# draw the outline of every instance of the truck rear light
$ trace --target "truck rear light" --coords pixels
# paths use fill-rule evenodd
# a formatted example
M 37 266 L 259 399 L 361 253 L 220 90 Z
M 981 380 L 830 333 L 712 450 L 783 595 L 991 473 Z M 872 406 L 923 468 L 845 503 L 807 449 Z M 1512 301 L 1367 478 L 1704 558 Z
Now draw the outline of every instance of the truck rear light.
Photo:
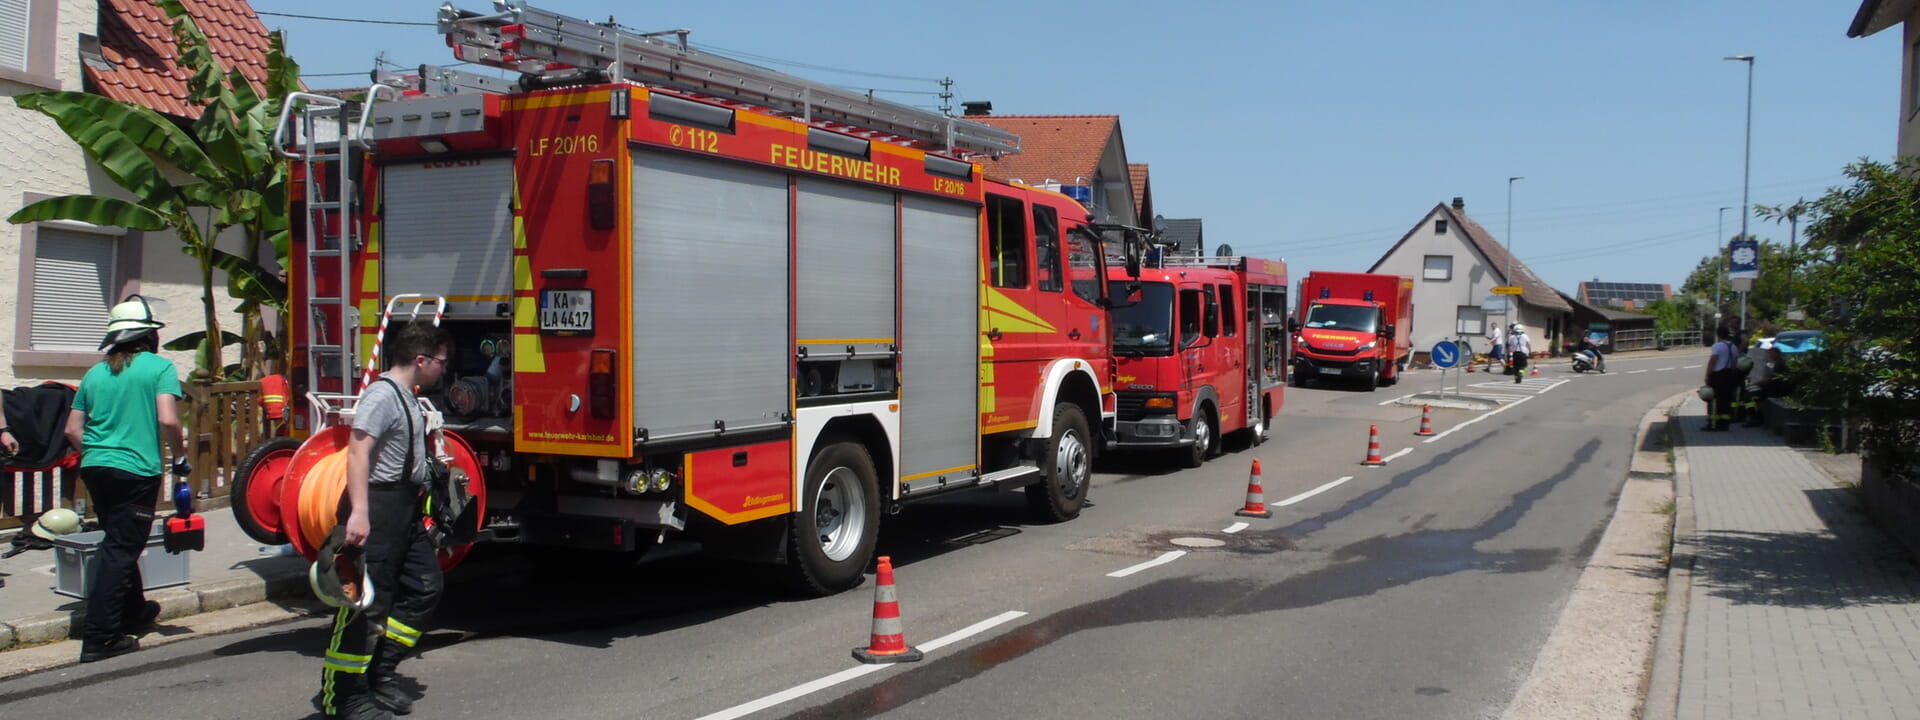
M 615 227 L 616 214 L 615 189 L 613 179 L 614 159 L 598 159 L 591 162 L 589 172 L 587 194 L 590 227 L 597 230 L 609 230 Z
M 616 352 L 610 349 L 596 349 L 591 352 L 589 386 L 589 408 L 592 418 L 611 419 L 616 416 L 615 401 L 615 381 L 614 372 Z

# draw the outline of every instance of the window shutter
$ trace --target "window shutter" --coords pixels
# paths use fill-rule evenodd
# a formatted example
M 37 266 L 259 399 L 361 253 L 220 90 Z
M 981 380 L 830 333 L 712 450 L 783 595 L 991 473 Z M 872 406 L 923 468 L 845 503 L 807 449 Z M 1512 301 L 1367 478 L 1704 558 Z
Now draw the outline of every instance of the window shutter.
M 113 301 L 111 286 L 115 274 L 116 238 L 61 229 L 43 225 L 38 227 L 33 270 L 33 289 L 30 342 L 34 350 L 95 352 L 105 333 L 108 311 Z
M 0 66 L 23 71 L 27 69 L 29 28 L 29 12 L 31 0 L 0 0 Z

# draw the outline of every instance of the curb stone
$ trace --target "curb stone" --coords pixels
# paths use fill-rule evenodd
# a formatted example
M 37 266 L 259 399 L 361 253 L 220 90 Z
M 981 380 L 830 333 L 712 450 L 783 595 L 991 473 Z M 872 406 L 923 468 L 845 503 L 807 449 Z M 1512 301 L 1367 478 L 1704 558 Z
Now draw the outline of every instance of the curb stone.
M 1669 555 L 1666 601 L 1659 623 L 1653 662 L 1649 672 L 1646 697 L 1643 703 L 1643 720 L 1673 720 L 1678 714 L 1682 654 L 1696 552 L 1696 519 L 1693 511 L 1690 475 L 1678 420 L 1669 418 L 1666 428 L 1671 445 L 1674 449 L 1674 530 Z M 1692 393 L 1683 393 L 1665 403 L 1676 406 Z
M 303 596 L 308 592 L 304 574 L 289 572 L 270 576 L 232 578 L 159 589 L 149 592 L 149 598 L 161 604 L 160 622 L 169 621 L 272 600 Z M 77 638 L 84 611 L 50 613 L 0 622 L 0 653 Z

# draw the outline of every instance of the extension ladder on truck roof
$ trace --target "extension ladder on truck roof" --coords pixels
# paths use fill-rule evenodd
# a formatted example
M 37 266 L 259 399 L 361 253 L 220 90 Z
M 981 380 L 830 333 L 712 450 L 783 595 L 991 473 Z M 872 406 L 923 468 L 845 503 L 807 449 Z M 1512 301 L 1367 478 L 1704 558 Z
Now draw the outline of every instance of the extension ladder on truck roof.
M 845 125 L 892 136 L 896 142 L 958 154 L 997 155 L 1020 152 L 1019 136 L 991 126 L 873 97 L 864 93 L 806 80 L 773 70 L 692 49 L 685 45 L 685 31 L 674 31 L 682 40 L 675 44 L 650 33 L 634 32 L 613 24 L 568 17 L 510 0 L 496 0 L 497 13 L 485 14 L 461 10 L 449 3 L 440 7 L 438 26 L 460 61 L 515 71 L 532 77 L 577 75 L 580 69 L 601 72 L 612 82 L 630 81 L 774 110 L 812 123 Z

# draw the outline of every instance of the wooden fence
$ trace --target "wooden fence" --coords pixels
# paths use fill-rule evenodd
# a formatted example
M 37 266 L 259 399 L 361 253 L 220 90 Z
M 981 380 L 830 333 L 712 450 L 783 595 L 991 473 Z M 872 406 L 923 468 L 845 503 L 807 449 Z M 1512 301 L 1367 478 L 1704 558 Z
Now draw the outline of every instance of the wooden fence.
M 184 385 L 185 399 L 183 410 L 188 439 L 190 461 L 195 467 L 189 482 L 201 498 L 222 497 L 231 492 L 231 479 L 247 453 L 270 434 L 271 429 L 259 403 L 260 385 L 258 381 L 209 383 L 189 382 Z M 22 517 L 32 517 L 55 507 L 76 507 L 76 501 L 86 499 L 86 492 L 78 472 L 56 468 L 40 471 L 0 474 L 0 531 L 20 526 Z M 161 508 L 172 507 L 165 496 L 161 497 Z

